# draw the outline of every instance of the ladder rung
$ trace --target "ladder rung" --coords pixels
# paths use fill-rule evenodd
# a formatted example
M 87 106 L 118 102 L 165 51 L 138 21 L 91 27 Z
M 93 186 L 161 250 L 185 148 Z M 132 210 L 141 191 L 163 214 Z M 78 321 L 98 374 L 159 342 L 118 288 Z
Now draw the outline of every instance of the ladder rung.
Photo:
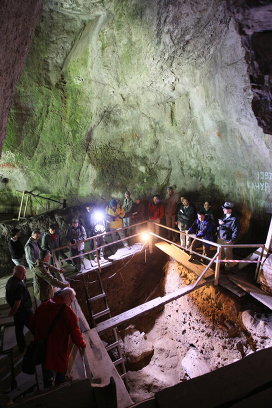
M 105 347 L 107 351 L 111 350 L 115 348 L 119 345 L 119 341 L 117 341 L 113 343 L 109 345 L 108 345 Z
M 88 298 L 89 303 L 91 300 L 91 302 L 104 298 L 106 296 L 104 292 L 100 294 L 93 297 Z
M 122 358 L 120 358 L 114 361 L 113 362 L 114 365 L 116 366 L 124 362 L 124 359 Z
M 108 308 L 104 310 L 95 314 L 91 317 L 93 317 L 93 319 L 97 319 L 105 315 L 110 313 L 110 309 Z

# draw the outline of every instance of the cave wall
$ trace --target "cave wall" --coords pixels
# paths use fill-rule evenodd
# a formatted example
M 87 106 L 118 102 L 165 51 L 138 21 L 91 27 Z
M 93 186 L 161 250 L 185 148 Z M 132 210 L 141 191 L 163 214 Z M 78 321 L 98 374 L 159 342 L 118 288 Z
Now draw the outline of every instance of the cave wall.
M 1 162 L 3 173 L 10 180 L 3 190 L 3 208 L 14 197 L 15 206 L 18 199 L 14 193 L 16 189 L 27 189 L 69 199 L 68 203 L 96 197 L 120 196 L 127 187 L 135 194 L 161 192 L 168 184 L 175 184 L 180 192 L 212 201 L 227 199 L 235 200 L 244 212 L 270 211 L 270 190 L 272 181 L 271 158 L 271 129 L 267 124 L 268 101 L 262 118 L 254 113 L 254 91 L 250 71 L 255 55 L 253 49 L 250 60 L 246 45 L 251 41 L 259 51 L 257 35 L 266 35 L 267 25 L 254 36 L 258 29 L 241 33 L 242 21 L 250 18 L 249 8 L 259 6 L 248 1 L 244 9 L 239 1 L 199 0 L 150 0 L 108 1 L 90 0 L 64 1 L 45 0 L 41 22 L 35 32 L 32 47 L 17 87 L 9 119 L 8 130 Z

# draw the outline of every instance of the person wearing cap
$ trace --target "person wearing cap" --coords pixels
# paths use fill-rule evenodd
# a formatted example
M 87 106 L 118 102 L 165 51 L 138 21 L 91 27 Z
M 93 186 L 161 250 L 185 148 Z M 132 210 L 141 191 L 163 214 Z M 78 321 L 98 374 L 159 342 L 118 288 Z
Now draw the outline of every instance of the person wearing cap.
M 72 258 L 72 263 L 76 268 L 78 272 L 82 272 L 82 265 L 84 246 L 85 246 L 83 241 L 87 239 L 87 235 L 85 229 L 83 225 L 79 224 L 79 220 L 76 218 L 72 219 L 72 224 L 68 229 L 66 236 L 67 240 L 71 245 L 71 255 L 72 257 L 76 256 L 78 257 L 73 259 Z
M 40 259 L 37 261 L 32 269 L 34 274 L 33 278 L 33 282 L 34 294 L 35 298 L 40 301 L 43 302 L 49 299 L 53 296 L 54 292 L 53 287 L 62 288 L 68 287 L 70 283 L 68 283 L 56 278 L 52 273 L 57 274 L 65 272 L 63 269 L 58 269 L 50 264 L 50 260 L 51 256 L 50 251 L 46 250 L 41 251 Z
M 15 329 L 15 334 L 18 347 L 21 354 L 25 349 L 24 325 L 31 330 L 31 322 L 33 314 L 32 307 L 32 302 L 31 297 L 27 288 L 24 281 L 26 276 L 26 271 L 25 267 L 21 265 L 14 266 L 12 278 L 11 276 L 6 283 L 6 300 L 11 309 L 8 316 L 13 316 Z
M 28 240 L 25 245 L 25 254 L 27 263 L 29 267 L 29 270 L 33 268 L 36 262 L 40 257 L 41 250 L 41 246 L 39 241 L 41 236 L 41 233 L 39 229 L 35 229 L 34 231 L 33 229 L 31 236 Z
M 218 235 L 217 242 L 220 244 L 226 244 L 230 245 L 234 243 L 237 239 L 239 230 L 238 227 L 238 222 L 237 218 L 233 215 L 234 203 L 229 201 L 224 203 L 222 207 L 224 215 L 223 218 L 218 220 L 219 225 L 218 230 Z M 223 248 L 223 255 L 224 259 L 233 259 L 233 248 L 225 247 L 227 248 Z M 227 269 L 231 268 L 233 264 L 229 263 L 225 265 L 226 270 Z
M 197 218 L 189 229 L 187 234 L 195 234 L 196 238 L 201 238 L 209 241 L 213 241 L 213 224 L 211 218 L 207 215 L 206 215 L 204 210 L 199 210 L 197 213 Z M 194 260 L 194 256 L 192 253 L 201 243 L 199 240 L 193 239 L 192 243 L 189 248 L 190 256 L 188 260 L 190 262 Z M 202 255 L 205 256 L 209 256 L 210 245 L 206 243 L 202 243 Z
M 122 230 L 123 226 L 123 219 L 125 216 L 125 211 L 115 199 L 111 199 L 113 200 L 110 200 L 109 204 L 106 208 L 106 219 L 109 228 L 112 233 L 111 235 L 113 243 L 116 239 L 116 234 L 118 234 L 120 238 L 120 239 L 124 239 L 126 237 L 124 231 Z M 121 241 L 124 246 L 124 247 L 128 247 L 128 242 L 126 241 Z
M 75 291 L 71 288 L 65 288 L 55 293 L 53 298 L 41 304 L 37 309 L 34 316 L 34 325 L 35 340 L 47 340 L 47 345 L 45 359 L 42 365 L 43 377 L 45 389 L 53 386 L 53 382 L 55 386 L 65 382 L 65 375 L 67 370 L 70 350 L 70 339 L 76 345 L 82 354 L 87 346 L 78 324 L 78 320 L 76 315 L 70 307 L 75 298 Z M 51 326 L 52 328 L 49 335 L 48 334 Z
M 165 198 L 163 202 L 165 213 L 165 222 L 166 226 L 170 228 L 175 229 L 176 208 L 179 200 L 179 195 L 175 193 L 174 188 L 175 187 L 169 186 L 167 189 L 167 193 Z M 167 235 L 166 237 L 167 239 L 175 241 L 178 234 L 175 234 L 173 231 L 167 230 Z

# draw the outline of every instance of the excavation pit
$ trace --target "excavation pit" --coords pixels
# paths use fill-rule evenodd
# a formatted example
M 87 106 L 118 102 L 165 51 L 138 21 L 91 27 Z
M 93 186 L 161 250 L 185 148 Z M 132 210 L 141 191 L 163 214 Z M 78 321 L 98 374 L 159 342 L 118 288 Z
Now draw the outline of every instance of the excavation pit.
M 247 295 L 240 299 L 223 288 L 208 284 L 174 301 L 132 319 L 118 327 L 120 343 L 126 363 L 128 388 L 133 402 L 139 402 L 152 397 L 157 392 L 165 388 L 201 375 L 232 363 L 255 351 L 272 345 L 270 338 L 262 333 L 254 333 L 257 320 L 263 321 L 266 308 Z M 146 264 L 144 258 L 144 253 L 137 254 L 131 258 L 119 261 L 100 272 L 112 317 L 117 315 L 153 299 L 168 294 L 193 283 L 197 276 L 179 263 L 171 259 L 155 247 L 153 254 L 148 254 Z M 92 273 L 80 276 L 81 283 L 74 285 L 86 317 L 89 313 L 84 302 L 83 281 L 88 284 L 92 296 Z M 103 332 L 100 337 L 108 344 L 114 340 L 108 336 L 108 332 Z M 255 310 L 260 315 L 255 315 L 247 310 Z M 272 324 L 266 320 L 267 331 Z M 110 356 L 116 358 L 113 351 Z

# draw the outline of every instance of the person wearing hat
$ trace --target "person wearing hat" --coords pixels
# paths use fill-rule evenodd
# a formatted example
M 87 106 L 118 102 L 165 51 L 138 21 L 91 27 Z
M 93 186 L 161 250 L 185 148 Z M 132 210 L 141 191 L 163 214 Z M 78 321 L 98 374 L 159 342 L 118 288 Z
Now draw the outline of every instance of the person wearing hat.
M 34 231 L 33 229 L 31 236 L 25 245 L 25 255 L 27 263 L 28 263 L 29 269 L 33 268 L 36 262 L 40 257 L 41 250 L 41 246 L 39 241 L 41 237 L 41 233 L 39 229 L 35 229 Z
M 225 245 L 226 244 L 230 245 L 234 243 L 238 236 L 238 222 L 237 218 L 233 215 L 234 203 L 227 201 L 222 207 L 224 215 L 223 218 L 218 220 L 219 225 L 218 230 L 218 236 L 217 243 Z M 223 259 L 233 259 L 233 248 L 227 247 L 223 249 Z M 226 269 L 231 268 L 233 264 L 229 263 L 225 264 Z

